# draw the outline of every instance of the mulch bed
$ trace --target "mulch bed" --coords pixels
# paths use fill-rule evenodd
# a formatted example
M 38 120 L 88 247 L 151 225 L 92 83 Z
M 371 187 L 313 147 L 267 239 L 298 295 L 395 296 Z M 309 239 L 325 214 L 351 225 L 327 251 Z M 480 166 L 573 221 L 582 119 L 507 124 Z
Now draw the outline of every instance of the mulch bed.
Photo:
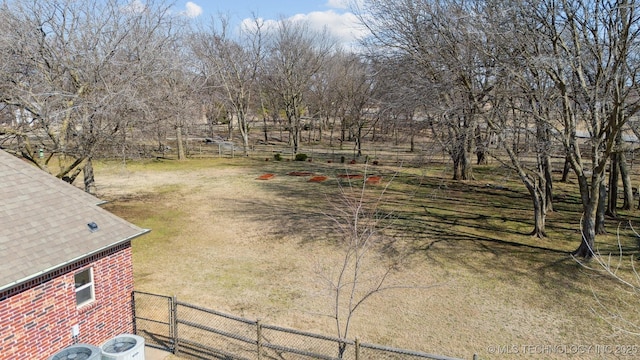
M 313 176 L 307 181 L 310 182 L 322 182 L 326 180 L 327 180 L 328 177 L 326 176 Z
M 271 179 L 276 175 L 269 173 L 261 175 L 256 179 L 261 180 L 267 180 Z
M 342 174 L 338 175 L 339 178 L 356 179 L 364 178 L 363 177 L 363 175 L 353 174 Z
M 379 184 L 381 181 L 382 177 L 380 176 L 370 176 L 366 179 L 366 183 L 369 184 Z

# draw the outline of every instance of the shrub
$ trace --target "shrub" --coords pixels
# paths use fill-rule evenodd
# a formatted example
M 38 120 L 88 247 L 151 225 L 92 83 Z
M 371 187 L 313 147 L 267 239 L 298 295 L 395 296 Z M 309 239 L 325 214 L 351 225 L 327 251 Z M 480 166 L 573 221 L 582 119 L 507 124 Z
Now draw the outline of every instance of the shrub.
M 282 157 L 280 153 L 276 153 L 275 155 L 274 153 L 274 160 L 279 161 L 283 160 L 282 159 Z
M 308 157 L 306 154 L 302 153 L 299 153 L 295 155 L 295 161 L 306 161 Z

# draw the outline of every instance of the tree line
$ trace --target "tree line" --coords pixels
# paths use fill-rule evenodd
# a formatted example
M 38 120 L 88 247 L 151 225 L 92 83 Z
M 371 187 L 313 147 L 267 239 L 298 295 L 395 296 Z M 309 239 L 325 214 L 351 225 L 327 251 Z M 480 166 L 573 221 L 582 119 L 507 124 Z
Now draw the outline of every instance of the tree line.
M 194 24 L 172 10 L 172 5 L 159 0 L 136 2 L 117 0 L 7 0 L 1 4 L 0 73 L 0 146 L 23 156 L 44 170 L 61 155 L 70 160 L 53 174 L 72 182 L 83 170 L 91 172 L 91 159 L 102 151 L 124 156 L 141 141 L 155 142 L 160 149 L 169 137 L 176 136 L 181 158 L 183 132 L 197 119 L 209 124 L 228 123 L 228 137 L 238 134 L 246 153 L 250 147 L 250 132 L 262 131 L 265 143 L 269 141 L 269 124 L 278 124 L 294 153 L 298 152 L 304 128 L 311 126 L 317 139 L 352 139 L 360 154 L 363 140 L 383 128 L 406 133 L 412 144 L 415 134 L 423 133 L 444 148 L 451 161 L 453 180 L 473 179 L 473 166 L 493 158 L 512 168 L 530 193 L 535 221 L 532 236 L 545 237 L 545 215 L 553 209 L 552 155 L 562 154 L 565 180 L 569 172 L 576 176 L 582 203 L 581 244 L 573 254 L 585 258 L 593 257 L 595 236 L 604 230 L 604 217 L 617 215 L 618 183 L 623 182 L 624 208 L 630 208 L 633 200 L 625 136 L 639 133 L 636 119 L 640 104 L 638 88 L 640 56 L 638 5 L 635 1 L 571 0 L 466 1 L 458 0 L 369 0 L 352 3 L 352 9 L 369 33 L 357 46 L 346 49 L 324 31 L 317 31 L 307 23 L 283 18 L 273 24 L 255 16 L 238 27 L 222 16 Z

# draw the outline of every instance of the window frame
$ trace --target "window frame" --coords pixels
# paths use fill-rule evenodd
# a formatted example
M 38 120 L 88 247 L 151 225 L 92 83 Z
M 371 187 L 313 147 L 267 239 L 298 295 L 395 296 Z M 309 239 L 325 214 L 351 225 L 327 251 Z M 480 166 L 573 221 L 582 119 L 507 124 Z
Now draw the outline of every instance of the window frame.
M 95 284 L 93 267 L 90 267 L 77 272 L 74 275 L 74 289 L 76 308 L 79 308 L 94 302 L 95 300 Z M 89 271 L 89 281 L 83 285 L 77 286 L 76 280 L 77 276 Z M 90 298 L 79 303 L 78 296 L 80 292 L 87 289 L 90 289 Z

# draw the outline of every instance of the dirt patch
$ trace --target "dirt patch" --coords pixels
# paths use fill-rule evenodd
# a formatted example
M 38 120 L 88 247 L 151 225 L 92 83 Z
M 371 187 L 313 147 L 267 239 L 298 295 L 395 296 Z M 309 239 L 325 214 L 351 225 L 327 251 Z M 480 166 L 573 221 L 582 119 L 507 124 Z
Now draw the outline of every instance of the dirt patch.
M 382 177 L 380 176 L 370 176 L 366 178 L 366 183 L 370 185 L 376 185 L 381 183 Z
M 309 179 L 308 182 L 323 182 L 327 180 L 328 178 L 327 176 L 317 175 L 319 176 L 314 176 Z

